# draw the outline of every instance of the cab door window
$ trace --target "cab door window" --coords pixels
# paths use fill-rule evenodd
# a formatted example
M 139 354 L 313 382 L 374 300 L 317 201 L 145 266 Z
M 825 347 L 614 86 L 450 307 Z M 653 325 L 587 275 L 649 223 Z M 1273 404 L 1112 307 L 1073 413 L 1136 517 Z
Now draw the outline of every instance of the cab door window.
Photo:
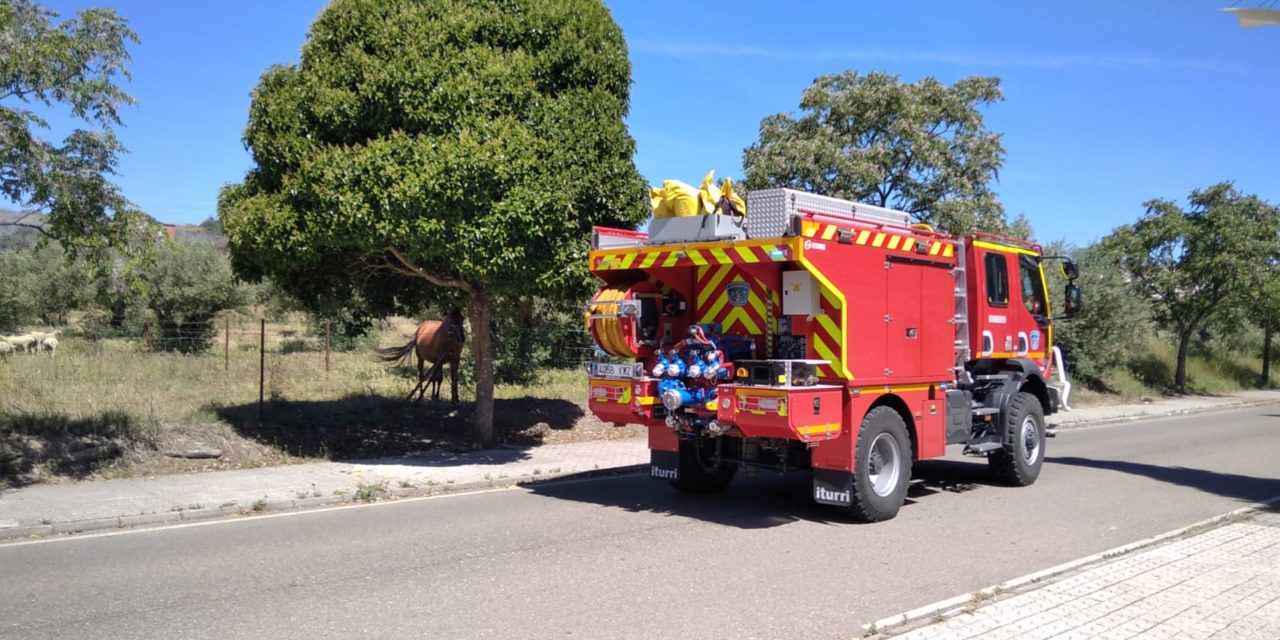
M 1007 307 L 1009 296 L 1009 287 L 1007 261 L 1003 253 L 987 253 L 984 260 L 986 279 L 986 294 L 988 305 L 995 307 Z
M 1046 295 L 1043 281 L 1041 277 L 1039 260 L 1031 256 L 1021 255 L 1019 259 L 1021 279 L 1021 288 L 1024 303 L 1029 312 L 1039 320 L 1047 316 L 1048 311 Z

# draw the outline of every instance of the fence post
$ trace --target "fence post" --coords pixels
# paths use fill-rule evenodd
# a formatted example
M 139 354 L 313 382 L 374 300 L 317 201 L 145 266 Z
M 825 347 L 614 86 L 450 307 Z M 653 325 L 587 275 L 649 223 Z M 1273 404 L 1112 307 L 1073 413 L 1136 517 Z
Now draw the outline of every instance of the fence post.
M 229 337 L 230 333 L 229 326 L 229 317 L 224 317 L 224 371 L 229 371 Z
M 330 337 L 331 329 L 331 321 L 326 318 L 325 327 L 326 331 L 325 338 L 325 363 L 326 377 L 330 371 L 330 347 L 331 341 Z
M 259 406 L 259 418 L 262 422 L 264 415 L 264 398 L 265 376 L 265 319 L 260 319 L 260 363 Z

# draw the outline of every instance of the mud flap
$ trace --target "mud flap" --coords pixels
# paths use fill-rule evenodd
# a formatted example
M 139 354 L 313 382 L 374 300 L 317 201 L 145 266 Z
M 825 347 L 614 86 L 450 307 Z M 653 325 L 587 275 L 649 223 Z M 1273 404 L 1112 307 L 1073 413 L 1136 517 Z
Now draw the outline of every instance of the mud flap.
M 680 456 L 678 452 L 673 451 L 651 450 L 651 461 L 650 474 L 651 478 L 656 479 L 670 481 L 677 481 L 679 477 Z
M 848 506 L 852 504 L 853 473 L 841 470 L 813 469 L 813 495 L 816 502 L 823 504 L 842 506 Z

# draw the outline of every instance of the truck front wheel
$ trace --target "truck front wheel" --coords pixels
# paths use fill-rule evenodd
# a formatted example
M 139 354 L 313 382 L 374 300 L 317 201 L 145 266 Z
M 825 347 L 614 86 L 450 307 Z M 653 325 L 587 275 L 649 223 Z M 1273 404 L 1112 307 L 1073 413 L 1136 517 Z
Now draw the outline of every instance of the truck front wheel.
M 1031 393 L 1019 392 L 1010 400 L 1004 415 L 1005 448 L 992 452 L 988 459 L 989 467 L 997 480 L 1003 483 L 1016 486 L 1027 486 L 1033 484 L 1037 479 L 1044 460 L 1045 432 L 1043 409 L 1038 398 Z
M 891 407 L 881 406 L 870 411 L 863 420 L 858 434 L 850 510 L 856 519 L 866 522 L 884 521 L 895 517 L 905 500 L 911 475 L 912 450 L 905 423 L 901 415 Z
M 721 491 L 732 481 L 737 469 L 736 464 L 715 460 L 715 440 L 710 438 L 682 439 L 679 446 L 679 468 L 677 480 L 672 481 L 672 485 L 682 492 L 690 494 L 707 494 Z

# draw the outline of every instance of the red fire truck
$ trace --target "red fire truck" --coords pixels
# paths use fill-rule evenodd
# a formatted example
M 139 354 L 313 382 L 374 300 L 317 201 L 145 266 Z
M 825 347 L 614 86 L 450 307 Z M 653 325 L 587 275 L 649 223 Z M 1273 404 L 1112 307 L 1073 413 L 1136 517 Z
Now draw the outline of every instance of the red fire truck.
M 750 192 L 745 217 L 720 214 L 654 219 L 648 232 L 595 228 L 589 268 L 604 283 L 589 303 L 587 322 L 596 344 L 613 362 L 589 362 L 589 407 L 602 421 L 648 425 L 652 475 L 692 494 L 723 490 L 741 466 L 812 471 L 814 501 L 844 508 L 859 520 L 878 521 L 894 517 L 906 497 L 913 461 L 942 456 L 948 444 L 964 445 L 964 453 L 986 457 L 997 479 L 1017 486 L 1035 482 L 1045 456 L 1045 417 L 1064 406 L 1069 389 L 1060 352 L 1052 347 L 1052 322 L 1043 264 L 1056 259 L 1067 279 L 1065 316 L 1080 308 L 1076 265 L 1066 258 L 1045 257 L 1037 244 L 984 234 L 958 237 L 936 232 L 902 212 L 786 189 Z

